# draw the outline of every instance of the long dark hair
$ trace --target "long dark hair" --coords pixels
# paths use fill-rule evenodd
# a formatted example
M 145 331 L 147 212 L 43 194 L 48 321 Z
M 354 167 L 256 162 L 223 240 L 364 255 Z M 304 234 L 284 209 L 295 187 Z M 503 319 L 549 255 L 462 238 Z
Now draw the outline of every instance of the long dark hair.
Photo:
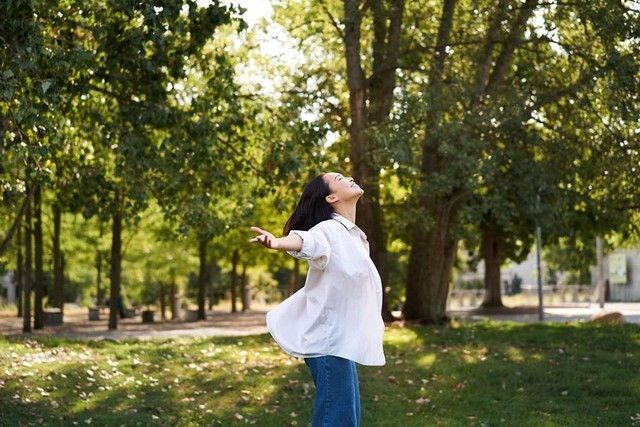
M 299 230 L 306 231 L 322 221 L 332 218 L 334 211 L 330 204 L 326 201 L 326 197 L 331 193 L 329 186 L 323 179 L 324 173 L 312 179 L 306 186 L 290 217 L 287 221 L 283 229 L 283 236 L 288 235 L 291 230 Z

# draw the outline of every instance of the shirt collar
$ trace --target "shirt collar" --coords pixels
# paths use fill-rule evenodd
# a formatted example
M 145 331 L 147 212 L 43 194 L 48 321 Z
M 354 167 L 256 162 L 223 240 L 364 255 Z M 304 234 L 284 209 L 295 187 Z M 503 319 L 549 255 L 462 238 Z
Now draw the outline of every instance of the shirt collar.
M 336 213 L 333 214 L 333 219 L 337 220 L 339 222 L 346 228 L 349 230 L 351 230 L 357 227 L 356 224 L 353 223 L 347 219 Z
M 345 218 L 338 214 L 334 213 L 332 218 L 340 223 L 350 232 L 354 230 L 359 233 L 360 237 L 363 241 L 368 250 L 369 245 L 367 236 L 357 225 Z

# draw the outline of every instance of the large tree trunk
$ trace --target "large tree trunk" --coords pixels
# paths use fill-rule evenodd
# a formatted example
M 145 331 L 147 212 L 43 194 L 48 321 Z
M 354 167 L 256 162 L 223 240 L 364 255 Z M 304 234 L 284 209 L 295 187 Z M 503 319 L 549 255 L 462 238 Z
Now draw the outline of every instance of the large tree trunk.
M 485 289 L 485 294 L 481 306 L 484 307 L 503 307 L 501 297 L 500 269 L 502 260 L 499 239 L 495 232 L 490 229 L 483 232 L 481 249 L 483 258 L 485 265 L 484 279 Z
M 122 214 L 120 206 L 116 206 L 112 219 L 112 243 L 111 248 L 110 301 L 109 322 L 108 329 L 113 330 L 117 329 L 118 322 L 119 306 L 118 302 L 120 297 L 121 287 L 122 249 Z
M 431 198 L 427 204 L 430 217 L 434 219 L 434 223 L 428 228 L 422 224 L 417 224 L 414 228 L 407 275 L 406 296 L 406 301 L 403 307 L 403 316 L 406 320 L 432 324 L 441 324 L 447 322 L 446 307 L 451 272 L 457 251 L 457 240 L 454 236 L 452 227 L 455 223 L 460 203 L 455 200 L 448 200 L 444 198 Z
M 350 93 L 350 111 L 351 123 L 349 129 L 351 140 L 351 150 L 350 157 L 353 177 L 366 191 L 358 209 L 358 223 L 369 239 L 372 259 L 380 274 L 384 291 L 388 284 L 389 268 L 383 213 L 380 203 L 379 181 L 380 161 L 376 159 L 378 145 L 373 135 L 367 135 L 367 130 L 370 126 L 382 123 L 388 119 L 393 99 L 393 91 L 395 87 L 395 72 L 397 67 L 404 6 L 404 0 L 397 0 L 389 2 L 389 8 L 385 10 L 385 2 L 378 0 L 371 2 L 374 21 L 373 72 L 369 80 L 365 76 L 361 62 L 361 29 L 364 6 L 357 0 L 346 0 L 344 4 L 345 28 L 345 51 L 347 70 L 347 81 Z M 394 319 L 383 291 L 383 304 L 382 315 L 386 322 Z
M 430 76 L 430 98 L 434 101 L 429 106 L 425 118 L 426 133 L 424 138 L 422 158 L 423 185 L 418 190 L 418 205 L 421 210 L 413 225 L 412 246 L 409 261 L 406 288 L 406 299 L 403 309 L 403 315 L 406 320 L 417 320 L 429 323 L 440 324 L 446 321 L 446 303 L 451 272 L 457 249 L 457 242 L 453 234 L 458 211 L 462 200 L 461 194 L 455 193 L 429 197 L 427 193 L 426 182 L 442 170 L 446 162 L 439 149 L 441 143 L 438 128 L 446 105 L 442 105 L 442 97 L 446 50 L 450 42 L 456 0 L 444 0 Z M 426 215 L 433 223 L 427 226 L 422 215 Z
M 199 265 L 198 288 L 198 320 L 206 320 L 205 299 L 207 277 L 207 253 L 208 239 L 204 237 L 201 237 L 199 243 Z
M 60 242 L 61 240 L 61 222 L 62 212 L 59 204 L 55 203 L 53 207 L 54 233 L 53 231 L 53 251 L 54 273 L 54 281 L 51 301 L 53 306 L 59 309 L 63 312 L 64 308 L 64 273 L 62 259 L 62 254 Z
M 35 257 L 34 294 L 34 329 L 44 329 L 44 313 L 43 308 L 44 286 L 43 255 L 43 242 L 42 219 L 42 206 L 41 187 L 38 183 L 34 198 L 34 241 Z
M 32 252 L 31 207 L 31 203 L 27 202 L 25 213 L 24 236 L 25 262 L 23 288 L 23 301 L 24 305 L 23 314 L 23 332 L 28 333 L 32 331 L 31 320 L 31 292 L 33 272 L 32 269 L 33 262 L 32 257 Z

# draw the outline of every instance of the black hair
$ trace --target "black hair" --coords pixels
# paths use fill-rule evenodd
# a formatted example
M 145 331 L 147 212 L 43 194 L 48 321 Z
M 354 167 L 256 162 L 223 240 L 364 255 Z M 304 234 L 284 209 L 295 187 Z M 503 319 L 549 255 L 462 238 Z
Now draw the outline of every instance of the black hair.
M 284 236 L 288 235 L 291 230 L 299 230 L 306 231 L 321 222 L 332 218 L 334 212 L 332 206 L 326 201 L 326 197 L 331 194 L 330 186 L 323 180 L 324 172 L 312 179 L 306 186 L 291 215 L 285 224 L 283 231 Z

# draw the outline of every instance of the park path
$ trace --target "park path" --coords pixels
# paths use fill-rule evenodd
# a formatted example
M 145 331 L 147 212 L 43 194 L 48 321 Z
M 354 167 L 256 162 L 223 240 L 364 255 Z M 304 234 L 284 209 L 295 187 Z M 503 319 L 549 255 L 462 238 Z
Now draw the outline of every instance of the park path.
M 171 338 L 189 336 L 240 336 L 266 333 L 266 309 L 233 313 L 214 310 L 207 312 L 207 319 L 203 321 L 192 322 L 163 320 L 158 320 L 152 323 L 142 323 L 140 315 L 124 319 L 118 319 L 118 330 L 108 330 L 108 311 L 103 312 L 98 320 L 89 320 L 87 308 L 71 307 L 65 309 L 64 324 L 55 326 L 47 326 L 41 330 L 33 330 L 30 335 L 49 335 L 83 339 L 128 339 Z M 0 336 L 22 336 L 22 319 L 15 317 L 5 317 L 0 317 Z
M 47 326 L 42 330 L 35 330 L 26 336 L 50 335 L 81 339 L 141 339 L 207 336 L 241 336 L 267 333 L 265 316 L 270 307 L 260 307 L 260 309 L 245 312 L 231 313 L 227 309 L 208 311 L 206 320 L 195 322 L 160 320 L 153 323 L 142 323 L 139 315 L 126 319 L 119 319 L 118 330 L 108 330 L 107 313 L 103 313 L 99 321 L 89 321 L 87 308 L 71 307 L 65 310 L 65 323 L 58 326 Z M 603 309 L 597 304 L 587 304 L 559 305 L 544 307 L 544 322 L 561 322 L 586 321 L 599 314 L 611 312 L 620 312 L 624 317 L 625 322 L 640 324 L 640 303 L 607 303 Z M 537 307 L 523 306 L 488 312 L 469 308 L 452 308 L 448 313 L 454 317 L 480 320 L 484 318 L 501 321 L 532 322 L 539 322 Z M 2 316 L 0 320 L 0 336 L 22 336 L 22 318 Z

